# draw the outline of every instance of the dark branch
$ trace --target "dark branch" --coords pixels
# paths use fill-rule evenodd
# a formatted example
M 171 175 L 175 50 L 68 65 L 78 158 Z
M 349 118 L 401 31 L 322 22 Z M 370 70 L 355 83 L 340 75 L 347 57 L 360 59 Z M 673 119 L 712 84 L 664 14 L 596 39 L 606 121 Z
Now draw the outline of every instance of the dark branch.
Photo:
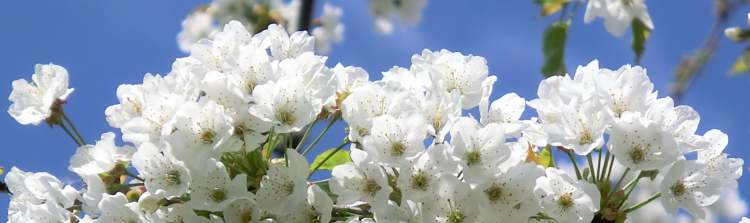
M 314 0 L 303 0 L 302 2 L 302 6 L 300 9 L 298 24 L 297 30 L 300 31 L 309 31 L 310 26 L 312 19 L 312 14 L 314 6 Z
M 0 181 L 0 193 L 6 193 L 10 194 L 9 190 L 5 182 Z

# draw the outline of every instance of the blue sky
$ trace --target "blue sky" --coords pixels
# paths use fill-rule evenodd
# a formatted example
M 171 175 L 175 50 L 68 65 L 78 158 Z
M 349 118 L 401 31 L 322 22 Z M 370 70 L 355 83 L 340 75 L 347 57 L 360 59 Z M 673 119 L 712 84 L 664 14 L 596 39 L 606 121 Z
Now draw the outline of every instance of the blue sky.
M 186 55 L 178 50 L 175 37 L 186 14 L 204 1 L 191 0 L 67 1 L 43 1 L 9 0 L 0 9 L 0 96 L 11 93 L 11 81 L 21 78 L 30 78 L 34 64 L 52 62 L 66 67 L 70 71 L 71 85 L 76 89 L 65 108 L 89 142 L 97 139 L 102 132 L 113 131 L 106 123 L 103 109 L 117 102 L 115 92 L 119 84 L 141 82 L 144 73 L 168 73 L 173 59 Z M 540 79 L 542 32 L 555 18 L 539 18 L 537 6 L 530 1 L 473 1 L 469 4 L 459 4 L 455 1 L 430 1 L 419 26 L 398 26 L 393 35 L 383 36 L 375 32 L 364 1 L 335 1 L 331 2 L 344 8 L 345 41 L 334 46 L 327 64 L 340 63 L 365 67 L 374 79 L 392 66 L 409 66 L 411 55 L 426 49 L 446 49 L 487 57 L 491 73 L 497 75 L 499 80 L 493 93 L 495 98 L 512 91 L 528 99 L 534 98 Z M 744 90 L 750 86 L 750 76 L 728 77 L 726 72 L 744 47 L 724 39 L 720 44 L 717 54 L 681 102 L 693 106 L 701 115 L 700 133 L 713 128 L 720 129 L 729 134 L 730 142 L 726 151 L 735 156 L 750 158 L 750 115 L 750 107 Z M 656 27 L 649 41 L 642 62 L 662 96 L 666 96 L 674 68 L 682 58 L 700 45 L 713 21 L 712 1 L 680 1 L 678 8 L 673 1 L 649 1 L 649 9 Z M 17 166 L 27 171 L 47 171 L 66 181 L 75 181 L 74 175 L 67 170 L 68 158 L 76 151 L 73 142 L 59 129 L 51 129 L 46 126 L 20 126 L 9 115 L 0 115 L 1 140 L 0 167 Z M 600 19 L 591 24 L 582 24 L 583 7 L 580 7 L 573 22 L 566 51 L 566 64 L 570 70 L 599 58 L 601 66 L 614 69 L 633 61 L 629 37 L 616 38 L 606 32 Z M 343 132 L 339 129 L 330 136 L 334 139 L 320 147 L 332 146 L 340 141 Z M 732 20 L 734 24 L 745 25 L 744 7 Z M 7 210 L 8 195 L 2 194 L 0 198 L 0 210 Z M 740 188 L 748 188 L 750 176 L 740 179 Z M 0 99 L 0 107 L 7 108 L 10 102 Z M 741 192 L 745 199 L 750 199 L 750 189 Z M 0 221 L 6 218 L 6 211 L 0 211 Z

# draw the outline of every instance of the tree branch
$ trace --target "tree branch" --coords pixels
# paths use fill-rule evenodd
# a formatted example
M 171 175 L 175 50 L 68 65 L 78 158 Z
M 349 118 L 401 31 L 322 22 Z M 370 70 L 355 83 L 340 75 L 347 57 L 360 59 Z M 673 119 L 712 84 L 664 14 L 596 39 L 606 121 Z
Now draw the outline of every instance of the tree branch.
M 300 9 L 298 24 L 297 30 L 300 31 L 309 31 L 310 26 L 312 19 L 312 14 L 314 6 L 314 0 L 303 0 L 302 2 L 302 6 Z
M 723 31 L 729 21 L 729 19 L 736 10 L 746 3 L 742 1 L 733 2 L 729 0 L 716 1 L 716 19 L 712 25 L 710 32 L 704 41 L 703 46 L 694 54 L 682 59 L 681 63 L 677 66 L 674 72 L 675 80 L 670 89 L 672 97 L 676 104 L 682 98 L 693 82 L 701 73 L 706 64 L 710 61 L 714 54 L 723 35 Z
M 10 192 L 5 182 L 0 181 L 0 193 L 6 193 L 10 194 Z

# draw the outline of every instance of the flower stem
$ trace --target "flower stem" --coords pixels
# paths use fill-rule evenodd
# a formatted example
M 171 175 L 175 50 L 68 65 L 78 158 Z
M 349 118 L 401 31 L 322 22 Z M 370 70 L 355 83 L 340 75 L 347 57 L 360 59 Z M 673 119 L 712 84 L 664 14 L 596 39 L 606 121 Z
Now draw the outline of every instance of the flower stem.
M 315 147 L 315 146 L 322 138 L 328 131 L 337 120 L 337 118 L 332 118 L 330 122 L 328 124 L 321 132 L 313 141 L 311 144 L 306 147 L 302 154 L 303 155 L 305 155 L 310 152 L 311 149 Z
M 84 139 L 73 123 L 68 117 L 65 112 L 61 110 L 61 116 L 62 116 L 64 120 L 71 128 L 77 137 L 80 142 L 85 145 L 86 143 Z
M 625 202 L 633 191 L 636 188 L 639 181 L 642 177 L 641 173 L 639 173 L 637 177 L 626 185 L 623 189 L 627 189 L 627 191 L 623 199 L 617 207 L 618 209 L 623 206 Z
M 329 154 L 319 163 L 313 168 L 311 170 L 309 174 L 308 173 L 308 178 L 323 165 L 334 155 L 342 149 L 342 148 L 350 143 L 348 139 L 341 144 L 337 147 L 336 147 L 334 151 Z
M 657 193 L 653 195 L 646 200 L 632 206 L 624 210 L 625 213 L 628 213 L 636 210 L 647 204 L 661 196 L 661 193 Z
M 295 148 L 295 150 L 299 153 L 302 147 L 306 141 L 312 129 L 317 122 L 317 120 L 316 120 L 307 127 L 302 137 L 299 142 Z
M 563 147 L 563 149 L 569 158 L 573 165 L 575 170 L 576 175 L 578 180 L 582 179 L 582 177 L 576 161 L 573 154 L 571 150 L 565 149 Z
M 590 170 L 590 174 L 592 181 L 592 183 L 596 184 L 597 180 L 598 180 L 597 177 L 596 173 L 593 167 L 593 165 L 592 156 L 590 152 L 586 157 L 587 158 L 587 162 Z
M 80 142 L 78 138 L 75 136 L 73 134 L 63 123 L 56 124 L 61 127 L 65 132 L 79 147 L 84 145 L 84 143 Z
M 146 181 L 142 178 L 134 174 L 129 171 L 125 171 L 125 175 L 129 176 L 142 182 L 144 182 Z

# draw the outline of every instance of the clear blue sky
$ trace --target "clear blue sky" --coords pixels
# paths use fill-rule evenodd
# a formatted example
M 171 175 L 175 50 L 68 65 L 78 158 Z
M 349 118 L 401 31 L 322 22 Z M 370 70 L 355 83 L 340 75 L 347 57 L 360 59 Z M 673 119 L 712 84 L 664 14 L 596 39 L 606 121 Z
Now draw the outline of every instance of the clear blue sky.
M 106 124 L 104 108 L 117 102 L 115 91 L 120 83 L 140 83 L 144 73 L 167 73 L 174 58 L 185 56 L 177 48 L 175 37 L 186 14 L 205 1 L 191 0 L 67 1 L 44 1 L 11 0 L 3 2 L 0 12 L 0 95 L 10 95 L 12 80 L 31 77 L 34 64 L 52 62 L 66 67 L 70 71 L 71 85 L 76 89 L 65 109 L 90 143 L 106 131 L 115 131 Z M 338 0 L 332 2 L 344 8 L 345 41 L 334 46 L 328 61 L 333 66 L 336 62 L 364 67 L 376 79 L 391 66 L 409 66 L 411 56 L 425 48 L 438 50 L 442 48 L 486 57 L 492 74 L 498 75 L 499 81 L 493 93 L 495 97 L 513 91 L 528 99 L 533 98 L 540 80 L 541 52 L 541 38 L 544 28 L 555 19 L 537 17 L 539 8 L 530 1 L 501 1 L 483 0 L 460 6 L 456 1 L 431 0 L 428 4 L 421 24 L 414 27 L 398 27 L 392 36 L 380 36 L 374 31 L 365 1 Z M 681 103 L 692 105 L 701 115 L 700 133 L 715 128 L 725 131 L 731 137 L 727 152 L 750 161 L 750 103 L 745 96 L 750 85 L 750 76 L 727 78 L 726 71 L 744 47 L 723 39 L 717 55 Z M 712 1 L 680 1 L 679 6 L 673 1 L 648 1 L 656 28 L 647 45 L 647 51 L 642 61 L 659 91 L 666 95 L 673 69 L 683 56 L 691 52 L 700 45 L 713 20 Z M 17 166 L 27 171 L 47 171 L 66 181 L 75 181 L 76 177 L 67 170 L 68 159 L 75 152 L 75 146 L 60 129 L 51 129 L 45 126 L 20 126 L 6 113 L 0 116 L 0 139 L 3 143 L 0 155 L 0 167 Z M 571 29 L 566 52 L 568 69 L 597 58 L 603 67 L 615 68 L 633 61 L 629 37 L 616 38 L 606 32 L 600 20 L 588 25 L 581 23 L 584 7 L 580 7 Z M 4 194 L 0 196 L 0 221 L 6 218 L 8 196 Z M 733 17 L 733 23 L 744 25 L 746 7 Z M 750 176 L 740 179 L 740 188 L 750 188 Z M 323 144 L 333 145 L 339 142 L 342 131 L 337 131 L 332 137 L 339 137 Z M 6 109 L 10 102 L 0 99 L 0 108 Z M 750 189 L 741 192 L 745 199 L 750 199 Z

